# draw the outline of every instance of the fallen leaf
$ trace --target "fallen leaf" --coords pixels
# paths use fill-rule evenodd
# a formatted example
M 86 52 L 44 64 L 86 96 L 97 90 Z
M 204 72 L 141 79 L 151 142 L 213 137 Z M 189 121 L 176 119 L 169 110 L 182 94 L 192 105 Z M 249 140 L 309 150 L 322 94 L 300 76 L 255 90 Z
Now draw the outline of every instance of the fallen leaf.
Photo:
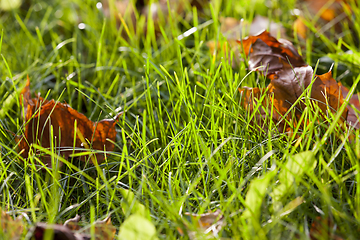
M 178 0 L 161 0 L 152 2 L 148 1 L 136 1 L 135 5 L 133 1 L 125 0 L 117 0 L 113 1 L 110 5 L 108 0 L 102 0 L 102 6 L 103 12 L 106 17 L 110 18 L 114 17 L 119 27 L 122 25 L 126 28 L 133 30 L 135 33 L 140 31 L 136 29 L 138 20 L 144 17 L 146 22 L 143 24 L 144 28 L 139 30 L 141 31 L 139 32 L 147 34 L 147 21 L 151 20 L 154 25 L 155 36 L 160 36 L 161 32 L 161 28 L 165 26 L 168 22 L 169 14 L 185 15 L 186 11 L 185 4 L 190 4 L 190 6 L 195 7 L 199 11 L 209 3 L 204 0 L 192 0 L 187 2 Z M 130 37 L 126 36 L 131 32 L 129 32 L 123 37 Z M 138 14 L 141 17 L 137 17 Z
M 306 39 L 308 33 L 308 29 L 304 23 L 305 21 L 304 17 L 300 16 L 294 21 L 293 26 L 294 32 L 303 39 Z
M 21 216 L 15 219 L 14 219 L 4 211 L 0 209 L 0 238 L 3 239 L 8 239 L 15 240 L 19 239 L 22 235 L 24 228 L 23 222 Z
M 256 15 L 254 19 L 250 22 L 244 21 L 242 18 L 241 20 L 231 17 L 220 17 L 219 22 L 220 20 L 220 31 L 227 39 L 236 40 L 240 38 L 245 35 L 255 35 L 267 29 L 271 35 L 276 36 L 279 34 L 282 38 L 286 38 L 285 29 L 281 23 L 272 22 L 269 18 L 260 15 Z
M 101 151 L 113 151 L 116 134 L 115 126 L 118 118 L 121 113 L 117 115 L 114 119 L 105 119 L 98 122 L 93 122 L 84 115 L 78 112 L 66 104 L 58 102 L 54 100 L 46 100 L 39 96 L 31 99 L 30 88 L 30 82 L 28 78 L 27 84 L 20 96 L 20 101 L 23 107 L 23 116 L 25 128 L 23 136 L 18 138 L 18 148 L 24 158 L 27 158 L 31 144 L 35 143 L 40 145 L 45 148 L 50 148 L 52 141 L 54 147 L 60 150 L 60 154 L 67 158 L 72 154 L 81 152 L 86 147 Z M 105 157 L 103 153 L 96 153 L 96 158 L 98 163 L 104 162 Z M 51 167 L 51 156 L 46 156 L 42 158 L 45 164 Z M 80 156 L 80 160 L 85 160 L 84 156 Z M 53 130 L 53 138 L 51 135 L 51 127 Z
M 306 64 L 290 42 L 276 39 L 267 32 L 264 32 L 257 36 L 252 36 L 242 41 L 245 53 L 248 57 L 249 65 L 250 70 L 258 71 L 262 74 L 268 77 L 271 81 L 266 89 L 244 87 L 239 89 L 243 96 L 243 106 L 251 112 L 255 112 L 254 117 L 251 121 L 252 124 L 266 130 L 271 117 L 279 132 L 289 131 L 298 124 L 298 121 L 305 107 L 304 99 L 307 95 L 306 88 L 310 91 L 309 97 L 310 104 L 319 106 L 322 115 L 326 116 L 329 111 L 336 113 L 344 102 L 344 96 L 345 98 L 349 90 L 333 79 L 331 71 L 322 75 L 315 75 L 312 68 Z M 357 117 L 354 110 L 349 105 L 342 114 L 341 121 L 346 121 L 353 126 L 358 128 Z M 351 103 L 356 106 L 359 106 L 358 99 L 354 96 Z M 295 114 L 291 114 L 291 109 Z
M 111 217 L 110 215 L 103 220 L 95 222 L 95 235 L 96 235 L 95 239 L 100 240 L 110 240 L 114 239 L 116 231 L 116 229 L 113 225 L 111 221 Z
M 203 214 L 197 214 L 186 212 L 185 215 L 190 217 L 192 223 L 196 223 L 192 226 L 188 226 L 188 224 L 184 223 L 188 237 L 192 240 L 197 239 L 203 239 L 204 236 L 214 237 L 218 238 L 219 233 L 223 226 L 225 226 L 225 220 L 221 210 L 217 209 L 215 212 L 211 212 Z M 184 236 L 184 231 L 180 228 L 178 228 L 179 233 Z
M 80 220 L 80 215 L 77 214 L 74 218 L 66 220 L 64 224 L 62 225 L 66 226 L 69 229 L 73 231 L 76 231 L 80 229 L 80 225 L 79 227 L 78 223 Z
M 271 22 L 269 18 L 257 15 L 251 23 L 244 20 L 243 19 L 239 20 L 235 18 L 229 17 L 220 17 L 220 31 L 226 39 L 229 45 L 230 49 L 234 52 L 238 52 L 241 47 L 237 44 L 237 40 L 247 35 L 254 35 L 267 29 L 268 29 L 270 34 L 275 36 L 279 35 L 283 38 L 286 38 L 285 29 L 280 23 Z M 222 47 L 223 52 L 226 53 L 225 49 L 226 45 L 222 43 L 211 40 L 206 43 L 209 49 L 211 54 L 215 54 L 215 50 L 219 51 Z M 240 62 L 240 59 L 238 55 L 235 55 L 233 66 L 234 66 Z M 230 60 L 230 56 L 223 56 L 226 58 Z
M 48 239 L 50 238 L 45 238 L 46 235 L 51 235 L 53 240 L 79 240 L 83 238 L 77 238 L 71 230 L 65 226 L 57 224 L 37 223 L 37 224 L 32 231 L 33 231 L 33 236 L 32 234 L 33 239 L 37 240 L 41 240 Z
M 83 232 L 78 225 L 80 218 L 79 214 L 75 218 L 67 220 L 64 225 L 58 224 L 37 223 L 35 227 L 31 230 L 33 239 L 38 240 L 44 240 L 47 232 L 53 236 L 51 239 L 56 240 L 88 240 L 92 239 L 92 238 L 89 232 L 90 228 L 86 228 Z M 110 215 L 103 220 L 94 222 L 95 231 L 95 235 L 93 236 L 95 240 L 113 240 L 116 232 L 116 228 L 112 225 Z
M 337 227 L 336 226 L 333 221 L 331 217 L 327 217 L 327 218 L 320 216 L 318 216 L 313 222 L 311 226 L 310 233 L 310 239 L 313 240 L 319 240 L 323 239 L 334 240 L 343 240 L 343 238 L 336 234 Z
M 307 65 L 300 55 L 298 53 L 292 43 L 287 40 L 283 39 L 278 40 L 274 37 L 267 31 L 263 31 L 258 35 L 249 37 L 238 42 L 244 50 L 244 53 L 248 56 L 250 55 L 248 62 L 249 62 L 249 69 L 252 70 L 258 69 L 258 68 L 266 74 L 271 74 L 277 71 L 281 70 L 285 67 L 302 67 Z
M 358 129 L 360 128 L 360 124 L 359 119 L 360 114 L 355 111 L 354 109 L 360 110 L 360 105 L 359 96 L 357 93 L 350 97 L 348 109 L 347 122 L 348 124 L 356 129 Z M 343 96 L 346 98 L 349 92 L 349 90 L 345 87 L 342 85 L 340 85 Z
M 346 4 L 346 0 L 336 0 L 332 1 L 326 0 L 315 0 L 317 1 L 309 0 L 303 0 L 304 4 L 305 2 L 305 7 L 313 14 L 320 14 L 321 18 L 327 21 L 331 21 L 332 20 L 336 17 L 339 12 L 342 12 L 343 8 L 342 4 Z
M 298 2 L 305 13 L 309 14 L 311 17 L 315 16 L 319 16 L 319 19 L 314 23 L 313 21 L 312 24 L 317 29 L 317 33 L 324 33 L 329 36 L 330 32 L 329 29 L 334 28 L 336 33 L 342 33 L 342 23 L 346 22 L 347 24 L 351 24 L 351 21 L 348 16 L 346 12 L 351 13 L 351 8 L 346 0 L 336 0 L 332 1 L 326 0 L 303 0 Z M 306 39 L 308 34 L 308 30 L 306 24 L 305 25 L 306 19 L 304 14 L 300 14 L 296 20 L 293 25 L 294 29 L 302 39 Z

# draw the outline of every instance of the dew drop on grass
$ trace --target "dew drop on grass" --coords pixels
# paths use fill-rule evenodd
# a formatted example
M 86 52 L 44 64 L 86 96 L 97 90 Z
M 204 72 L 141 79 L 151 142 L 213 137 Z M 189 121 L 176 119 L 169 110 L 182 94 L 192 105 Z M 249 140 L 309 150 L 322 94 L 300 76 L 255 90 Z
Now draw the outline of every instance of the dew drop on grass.
M 83 23 L 79 23 L 78 26 L 78 28 L 82 30 L 85 29 L 86 25 Z
M 96 8 L 100 10 L 101 8 L 102 10 L 102 4 L 103 3 L 99 2 L 96 4 Z

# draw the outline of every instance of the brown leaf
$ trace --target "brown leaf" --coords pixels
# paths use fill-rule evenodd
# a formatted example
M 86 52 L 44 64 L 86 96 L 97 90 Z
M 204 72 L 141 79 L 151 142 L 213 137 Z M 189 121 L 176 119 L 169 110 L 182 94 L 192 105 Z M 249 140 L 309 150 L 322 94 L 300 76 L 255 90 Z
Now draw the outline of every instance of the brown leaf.
M 76 231 L 80 229 L 80 225 L 79 227 L 78 223 L 80 220 L 80 215 L 77 214 L 74 218 L 66 220 L 64 224 L 62 224 L 71 230 L 74 231 Z
M 260 68 L 261 71 L 268 75 L 281 70 L 285 66 L 290 64 L 292 68 L 305 66 L 307 65 L 302 58 L 298 53 L 292 44 L 292 43 L 284 39 L 280 39 L 278 40 L 272 36 L 267 31 L 263 31 L 263 32 L 256 36 L 251 36 L 243 40 L 238 42 L 243 48 L 244 52 L 249 58 L 249 66 L 250 70 L 254 70 Z
M 336 16 L 342 12 L 343 12 L 343 5 L 349 7 L 346 2 L 348 1 L 344 0 L 339 0 L 331 1 L 333 2 L 329 5 L 330 0 L 315 0 L 317 1 L 309 0 L 302 0 L 304 1 L 301 1 L 305 3 L 305 7 L 309 10 L 311 14 L 319 14 L 320 12 L 320 17 L 325 20 L 330 21 L 337 17 Z
M 349 104 L 347 108 L 348 110 L 348 114 L 346 119 L 348 124 L 356 129 L 360 129 L 359 114 L 357 114 L 353 108 L 353 107 L 358 110 L 360 110 L 360 105 L 359 96 L 358 94 L 354 94 L 350 99 Z M 340 84 L 339 84 L 341 88 L 341 92 L 342 92 L 344 98 L 346 98 L 349 92 L 349 90 L 344 86 Z
M 4 237 L 4 239 L 8 239 L 15 240 L 20 239 L 24 229 L 23 221 L 22 220 L 20 216 L 16 219 L 14 219 L 4 211 L 0 209 L 0 237 Z
M 281 35 L 281 37 L 286 37 L 285 30 L 281 23 L 271 22 L 269 18 L 257 14 L 251 23 L 243 20 L 239 20 L 235 18 L 229 17 L 220 17 L 219 22 L 220 20 L 220 30 L 223 35 L 229 40 L 237 40 L 243 36 L 250 35 L 255 35 L 269 28 L 269 33 L 274 36 Z
M 233 52 L 238 52 L 241 47 L 237 42 L 242 36 L 250 35 L 254 35 L 267 29 L 269 29 L 270 35 L 276 35 L 280 34 L 281 37 L 286 37 L 285 28 L 279 23 L 272 22 L 266 17 L 261 16 L 257 15 L 251 23 L 243 20 L 239 20 L 235 18 L 229 17 L 219 17 L 220 25 L 220 31 L 226 38 L 230 48 Z M 219 51 L 222 47 L 223 52 L 226 53 L 225 49 L 226 45 L 213 40 L 206 43 L 209 48 L 211 54 L 215 54 L 215 50 Z M 240 61 L 239 55 L 235 54 L 233 61 L 234 68 Z M 231 60 L 229 52 L 228 56 L 224 56 L 225 58 Z
M 138 32 L 147 34 L 147 25 L 146 21 L 143 29 L 136 29 L 138 20 L 137 13 L 141 16 L 145 17 L 145 21 L 151 20 L 154 25 L 154 28 L 156 36 L 161 36 L 161 27 L 163 27 L 168 23 L 168 19 L 171 14 L 175 13 L 180 16 L 185 14 L 187 9 L 184 6 L 184 4 L 188 4 L 193 7 L 196 7 L 198 11 L 202 11 L 200 10 L 209 3 L 205 0 L 193 0 L 189 1 L 173 0 L 162 0 L 151 2 L 153 1 L 142 0 L 136 1 L 136 4 L 129 0 L 118 0 L 112 1 L 112 4 L 109 4 L 109 0 L 102 0 L 102 7 L 105 17 L 115 18 L 118 26 L 125 24 L 127 28 L 133 29 L 135 33 Z M 128 38 L 127 34 L 123 36 Z
M 255 35 L 262 31 L 267 30 L 269 31 L 270 35 L 277 36 L 281 35 L 279 36 L 282 38 L 286 38 L 285 28 L 283 27 L 282 23 L 280 23 L 272 22 L 269 18 L 259 15 L 257 15 L 250 24 L 249 35 Z
M 330 240 L 343 240 L 343 238 L 339 236 L 335 233 L 336 231 L 336 227 L 331 217 L 327 217 L 327 218 L 319 216 L 313 221 L 313 222 L 311 226 L 310 233 L 310 239 L 313 240 L 327 239 Z
M 81 230 L 77 223 L 81 220 L 79 214 L 75 218 L 67 220 L 64 224 L 65 225 L 57 224 L 37 223 L 33 230 L 32 235 L 35 240 L 43 240 L 45 235 L 45 230 L 53 231 L 53 240 L 91 240 L 91 235 L 89 234 L 90 228 L 86 228 L 85 231 L 81 231 Z M 116 228 L 112 225 L 110 215 L 103 220 L 94 223 L 95 231 L 95 240 L 111 240 L 115 238 Z
M 221 210 L 217 209 L 215 212 L 211 212 L 203 214 L 195 214 L 186 212 L 185 215 L 190 216 L 192 222 L 195 222 L 196 229 L 191 228 L 185 223 L 186 230 L 188 235 L 191 240 L 198 239 L 199 236 L 202 237 L 206 234 L 211 233 L 212 236 L 217 237 L 220 231 L 225 224 L 225 220 Z M 184 233 L 182 229 L 178 228 L 179 233 L 184 236 Z
M 97 221 L 95 224 L 95 229 L 96 239 L 101 240 L 110 240 L 114 239 L 116 231 L 116 229 L 112 224 L 110 215 L 101 221 Z
M 41 240 L 45 239 L 46 231 L 52 231 L 53 233 L 53 238 L 50 239 L 57 240 L 81 240 L 84 238 L 77 238 L 71 230 L 65 226 L 57 224 L 37 223 L 37 224 L 33 230 L 33 234 L 32 235 L 35 240 Z
M 303 100 L 308 95 L 303 92 L 307 89 L 310 91 L 309 100 L 312 105 L 318 105 L 323 116 L 327 115 L 329 111 L 336 113 L 344 102 L 344 98 L 348 91 L 345 87 L 338 83 L 333 79 L 331 71 L 322 75 L 314 75 L 313 70 L 310 66 L 306 65 L 291 43 L 284 44 L 273 37 L 267 32 L 264 32 L 258 36 L 252 36 L 243 41 L 244 47 L 249 49 L 245 54 L 249 54 L 249 66 L 251 70 L 257 70 L 268 77 L 271 81 L 266 89 L 252 88 L 247 87 L 239 89 L 243 96 L 243 106 L 251 112 L 256 111 L 252 124 L 266 130 L 271 117 L 276 125 L 279 132 L 288 131 L 297 124 L 305 105 Z M 356 127 L 359 127 L 355 111 L 348 106 L 342 114 L 341 121 L 347 121 Z M 351 103 L 359 105 L 358 98 L 353 97 Z M 258 103 L 263 95 L 266 94 L 261 103 Z M 262 104 L 258 109 L 256 104 Z M 295 114 L 290 113 L 291 108 Z M 265 65 L 266 69 L 261 67 Z M 302 98 L 299 102 L 300 96 Z
M 253 112 L 255 107 L 262 95 L 266 92 L 266 96 L 261 104 L 262 106 L 256 116 L 256 124 L 267 131 L 268 120 L 271 115 L 273 121 L 278 124 L 277 128 L 279 132 L 289 131 L 291 126 L 285 124 L 285 120 L 291 121 L 292 114 L 285 115 L 290 109 L 310 83 L 312 78 L 313 72 L 312 68 L 309 66 L 294 68 L 294 70 L 287 68 L 283 71 L 279 71 L 271 75 L 272 80 L 266 89 L 253 88 L 243 88 L 239 90 L 244 93 L 243 106 Z M 301 110 L 304 109 L 303 104 L 300 102 L 294 109 L 296 117 L 301 117 Z
M 317 15 L 321 17 L 314 24 L 313 20 L 312 23 L 319 33 L 323 33 L 329 37 L 332 33 L 328 29 L 334 29 L 336 33 L 342 34 L 343 32 L 342 24 L 344 23 L 352 25 L 352 21 L 345 12 L 352 12 L 351 8 L 347 0 L 336 0 L 332 1 L 326 0 L 303 0 L 299 1 L 301 8 L 312 17 Z M 300 14 L 295 22 L 294 21 L 293 27 L 294 29 L 302 39 L 306 39 L 308 34 L 308 30 L 305 21 L 305 16 Z M 349 29 L 353 29 L 350 26 Z
M 23 106 L 23 115 L 25 128 L 23 136 L 18 141 L 18 148 L 24 158 L 27 158 L 31 144 L 35 143 L 40 145 L 45 148 L 50 148 L 52 140 L 56 147 L 61 150 L 60 154 L 67 158 L 72 154 L 81 152 L 80 148 L 84 149 L 85 145 L 90 145 L 92 149 L 111 151 L 114 149 L 114 143 L 116 135 L 115 127 L 119 114 L 113 119 L 105 119 L 98 122 L 93 122 L 84 115 L 78 112 L 66 104 L 57 102 L 53 100 L 48 101 L 39 96 L 31 99 L 30 88 L 30 82 L 28 78 L 27 84 L 20 96 L 21 102 Z M 101 163 L 105 157 L 101 152 L 96 154 L 98 163 Z M 51 160 L 50 156 L 46 156 L 42 159 L 47 165 L 51 167 Z M 51 126 L 53 129 L 53 139 L 51 139 Z M 84 161 L 84 156 L 79 158 Z M 76 130 L 76 138 L 73 138 Z M 76 121 L 76 129 L 74 127 Z

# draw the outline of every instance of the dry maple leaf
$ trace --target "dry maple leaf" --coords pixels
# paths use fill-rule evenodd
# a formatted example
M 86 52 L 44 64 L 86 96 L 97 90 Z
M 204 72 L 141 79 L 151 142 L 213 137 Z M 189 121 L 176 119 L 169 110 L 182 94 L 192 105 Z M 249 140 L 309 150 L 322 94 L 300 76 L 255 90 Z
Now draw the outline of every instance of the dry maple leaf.
M 212 236 L 217 238 L 220 231 L 225 224 L 225 220 L 221 210 L 217 209 L 215 212 L 211 212 L 203 214 L 195 214 L 187 212 L 186 211 L 185 215 L 190 216 L 192 222 L 195 222 L 196 229 L 191 229 L 185 224 L 188 236 L 191 240 L 198 239 L 198 237 L 203 237 L 205 233 L 206 234 L 212 233 L 210 237 Z M 179 234 L 184 235 L 183 229 L 179 228 L 178 227 Z
M 209 3 L 205 0 L 193 0 L 189 1 L 171 0 L 148 1 L 140 0 L 134 4 L 134 1 L 128 0 L 116 0 L 109 4 L 109 0 L 102 0 L 102 7 L 104 15 L 111 18 L 114 17 L 119 27 L 120 26 L 125 24 L 124 28 L 133 29 L 135 33 L 140 31 L 141 32 L 147 34 L 147 23 L 145 23 L 143 29 L 137 29 L 138 25 L 137 22 L 139 18 L 137 15 L 144 17 L 146 21 L 151 20 L 154 26 L 155 33 L 156 37 L 161 36 L 161 28 L 167 24 L 170 14 L 176 13 L 176 15 L 185 15 L 186 11 L 185 4 L 188 4 L 193 7 L 196 7 L 198 11 L 202 11 L 200 10 Z M 124 34 L 123 32 L 124 37 L 130 37 L 126 35 L 130 34 L 128 33 Z
M 331 217 L 327 217 L 327 218 L 319 216 L 313 221 L 313 222 L 311 226 L 310 233 L 310 239 L 313 240 L 327 239 L 330 240 L 343 240 L 343 238 L 339 236 L 335 233 L 337 229 L 335 224 L 334 226 L 334 222 Z
M 80 220 L 80 215 L 77 214 L 75 217 L 67 220 L 65 222 L 63 225 L 67 227 L 69 229 L 73 231 L 76 231 L 80 229 L 80 225 L 79 227 L 78 223 Z
M 297 124 L 305 105 L 303 99 L 308 95 L 304 92 L 307 88 L 310 92 L 309 99 L 312 105 L 318 105 L 322 115 L 326 115 L 329 111 L 336 113 L 344 102 L 344 98 L 348 94 L 348 90 L 334 79 L 332 77 L 331 71 L 322 75 L 314 75 L 312 68 L 306 64 L 290 42 L 284 43 L 284 41 L 275 39 L 268 32 L 264 32 L 257 36 L 252 36 L 242 41 L 246 55 L 248 56 L 250 70 L 257 70 L 268 77 L 271 81 L 266 89 L 252 88 L 247 87 L 239 89 L 243 94 L 243 106 L 251 112 L 256 111 L 252 124 L 265 129 L 270 117 L 277 125 L 277 129 L 281 132 L 288 131 Z M 355 111 L 348 106 L 342 114 L 341 121 L 346 121 L 355 127 L 359 127 Z M 354 96 L 350 103 L 359 105 L 358 99 Z M 288 111 L 292 109 L 295 111 L 295 117 Z M 260 103 L 262 107 L 257 110 L 257 103 Z M 261 98 L 265 93 L 266 97 Z
M 295 68 L 294 71 L 290 68 L 286 70 L 271 75 L 272 80 L 266 89 L 252 88 L 245 87 L 239 90 L 243 93 L 243 106 L 251 112 L 253 112 L 256 105 L 263 94 L 266 94 L 261 103 L 262 107 L 257 111 L 259 111 L 255 116 L 257 125 L 264 129 L 267 129 L 268 119 L 270 115 L 274 122 L 278 124 L 277 128 L 279 132 L 288 131 L 291 126 L 285 125 L 285 120 L 291 121 L 292 114 L 285 115 L 290 109 L 310 83 L 312 78 L 313 72 L 310 66 Z M 301 117 L 301 111 L 304 107 L 301 101 L 294 109 L 297 118 Z
M 237 53 L 241 47 L 237 42 L 238 39 L 245 35 L 254 35 L 265 30 L 265 29 L 269 29 L 270 35 L 275 35 L 279 34 L 283 37 L 286 37 L 285 28 L 279 23 L 273 22 L 268 18 L 263 16 L 257 15 L 251 23 L 243 20 L 243 19 L 239 20 L 235 18 L 229 17 L 219 17 L 220 25 L 220 31 L 226 38 L 228 44 L 230 48 L 233 52 Z M 218 42 L 214 40 L 206 42 L 211 54 L 216 54 L 215 50 L 219 51 L 221 48 L 225 54 L 226 52 L 226 44 L 222 42 Z M 236 67 L 240 62 L 240 55 L 236 54 L 235 55 L 231 66 Z M 230 54 L 223 56 L 230 61 L 231 57 L 230 52 Z
M 313 23 L 316 29 L 318 29 L 318 33 L 324 33 L 330 37 L 330 33 L 329 29 L 334 28 L 335 32 L 341 34 L 343 33 L 343 29 L 341 24 L 345 22 L 348 24 L 352 25 L 352 22 L 346 12 L 351 13 L 351 7 L 348 0 L 336 0 L 332 1 L 326 0 L 303 0 L 299 2 L 301 9 L 304 9 L 304 12 L 308 13 L 312 16 L 319 16 L 319 18 L 315 24 Z M 308 32 L 307 26 L 303 23 L 307 20 L 301 14 L 296 20 L 293 25 L 295 31 L 302 39 L 306 39 Z M 350 26 L 349 29 L 353 29 Z
M 116 231 L 116 229 L 112 224 L 111 220 L 111 216 L 110 215 L 103 220 L 95 222 L 95 231 L 96 239 L 103 240 L 110 240 L 114 239 Z
M 4 211 L 0 209 L 0 238 L 4 236 L 4 239 L 8 239 L 15 240 L 20 239 L 24 229 L 24 225 L 22 219 L 22 217 L 20 216 L 14 220 L 13 218 Z
M 39 96 L 31 99 L 30 88 L 30 82 L 28 78 L 26 86 L 21 93 L 20 97 L 20 101 L 23 107 L 23 117 L 25 126 L 24 135 L 18 138 L 18 148 L 24 158 L 27 158 L 31 144 L 35 143 L 40 145 L 45 148 L 50 148 L 52 142 L 57 149 L 60 149 L 60 154 L 67 158 L 74 153 L 78 153 L 88 145 L 93 149 L 111 151 L 114 149 L 114 143 L 116 136 L 115 126 L 119 116 L 121 113 L 117 115 L 114 119 L 105 119 L 98 122 L 93 122 L 84 115 L 71 108 L 69 105 L 52 100 L 48 101 Z M 104 153 L 97 153 L 96 157 L 99 164 L 104 160 Z M 43 159 L 44 163 L 51 167 L 51 157 L 46 155 Z M 51 139 L 51 127 L 53 130 L 53 139 Z M 79 160 L 84 160 L 83 155 Z M 75 133 L 76 136 L 74 140 Z M 76 130 L 75 126 L 76 121 Z
M 67 220 L 64 225 L 58 224 L 49 224 L 40 222 L 36 224 L 32 231 L 32 235 L 35 240 L 43 240 L 45 235 L 45 231 L 48 230 L 53 231 L 53 238 L 51 239 L 58 240 L 88 240 L 92 239 L 89 233 L 89 228 L 85 229 L 87 231 L 82 231 L 78 225 L 80 218 L 79 214 L 75 218 Z M 110 215 L 101 221 L 97 221 L 94 223 L 95 231 L 94 240 L 111 240 L 115 238 L 116 228 L 112 225 Z
M 348 112 L 347 117 L 346 119 L 348 124 L 356 129 L 359 129 L 360 127 L 359 116 L 360 115 L 355 112 L 354 108 L 359 110 L 360 108 L 359 94 L 355 94 L 350 98 L 349 102 L 349 106 L 347 108 Z M 346 98 L 349 93 L 349 90 L 340 83 L 339 83 L 343 97 Z
M 85 238 L 80 238 L 75 236 L 73 232 L 70 229 L 65 226 L 57 224 L 37 223 L 37 224 L 32 231 L 33 231 L 33 236 L 32 234 L 33 239 L 38 240 L 44 240 L 45 235 L 47 230 L 53 232 L 52 239 L 55 240 L 82 240 Z
M 300 55 L 298 53 L 292 43 L 287 40 L 283 39 L 278 40 L 272 36 L 267 31 L 263 31 L 258 35 L 249 37 L 238 42 L 243 48 L 245 54 L 250 55 L 249 62 L 249 66 L 250 70 L 261 68 L 260 70 L 267 74 L 271 74 L 277 71 L 281 70 L 285 67 L 291 65 L 291 67 L 301 67 L 307 65 Z

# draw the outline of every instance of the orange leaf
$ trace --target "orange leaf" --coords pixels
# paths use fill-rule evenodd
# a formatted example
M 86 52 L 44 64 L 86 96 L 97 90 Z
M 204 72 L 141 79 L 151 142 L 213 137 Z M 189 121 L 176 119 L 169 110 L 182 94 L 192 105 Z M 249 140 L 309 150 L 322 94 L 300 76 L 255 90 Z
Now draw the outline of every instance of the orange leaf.
M 355 129 L 359 129 L 360 128 L 360 124 L 358 116 L 355 111 L 351 106 L 352 106 L 356 109 L 360 110 L 360 106 L 359 95 L 355 94 L 350 98 L 349 102 L 350 106 L 348 104 L 347 110 L 348 108 L 348 114 L 346 119 L 348 124 L 355 128 Z M 339 83 L 343 97 L 346 98 L 349 92 L 349 90 L 345 87 Z
M 328 111 L 336 113 L 344 102 L 344 98 L 348 91 L 345 87 L 338 83 L 333 79 L 331 71 L 322 75 L 315 75 L 313 80 L 313 69 L 304 62 L 291 43 L 285 45 L 278 41 L 266 32 L 264 32 L 258 36 L 252 36 L 243 41 L 244 47 L 248 47 L 249 61 L 250 70 L 258 70 L 272 80 L 266 89 L 250 88 L 245 88 L 239 89 L 243 94 L 243 106 L 251 112 L 253 112 L 257 104 L 261 104 L 262 107 L 256 107 L 257 111 L 253 120 L 251 119 L 252 124 L 266 130 L 270 116 L 275 123 L 279 132 L 288 131 L 297 124 L 305 105 L 303 99 L 299 100 L 300 97 L 306 97 L 308 94 L 303 94 L 306 89 L 310 90 L 310 101 L 312 105 L 318 105 L 323 116 L 327 115 Z M 357 117 L 354 110 L 349 107 L 343 111 L 341 121 L 346 121 L 358 128 Z M 360 105 L 357 97 L 353 97 L 351 103 L 360 108 Z M 266 97 L 259 103 L 259 100 L 266 91 Z M 292 108 L 294 111 L 295 115 L 288 113 Z M 260 67 L 266 65 L 266 70 Z M 289 62 L 284 62 L 286 58 Z M 286 121 L 291 124 L 285 124 Z M 297 103 L 294 107 L 295 101 Z
M 80 227 L 77 224 L 81 217 L 77 215 L 75 218 L 67 220 L 64 225 L 58 224 L 49 224 L 41 222 L 36 224 L 32 232 L 32 235 L 35 240 L 43 240 L 45 235 L 45 230 L 52 230 L 54 235 L 52 239 L 67 240 L 76 240 L 91 239 L 92 236 L 87 232 L 89 232 L 89 228 L 84 229 L 87 231 L 81 231 Z M 97 221 L 94 223 L 95 231 L 94 240 L 111 240 L 115 238 L 116 228 L 112 225 L 110 215 L 101 221 Z
M 28 78 L 27 84 L 20 96 L 21 102 L 24 110 L 23 115 L 25 126 L 24 134 L 18 144 L 19 150 L 25 159 L 28 155 L 31 144 L 35 143 L 40 145 L 45 148 L 50 148 L 52 140 L 56 148 L 60 149 L 62 155 L 67 158 L 73 153 L 79 153 L 87 144 L 91 145 L 92 149 L 111 151 L 114 149 L 114 143 L 116 135 L 115 127 L 119 114 L 113 119 L 105 119 L 98 122 L 93 122 L 84 115 L 78 112 L 66 104 L 57 102 L 54 100 L 45 100 L 39 96 L 35 98 L 31 98 L 30 89 L 30 82 Z M 43 161 L 51 167 L 51 160 L 50 156 L 44 156 Z M 104 159 L 104 154 L 96 154 L 97 160 L 100 164 Z M 51 126 L 53 129 L 53 139 L 51 139 Z M 79 158 L 84 161 L 84 156 Z M 76 139 L 74 139 L 75 131 L 76 131 Z M 88 142 L 82 142 L 84 138 Z M 76 121 L 76 129 L 74 127 Z M 73 148 L 75 145 L 75 151 Z
M 191 229 L 187 224 L 188 223 L 184 223 L 189 238 L 192 239 L 198 239 L 198 235 L 204 237 L 204 234 L 210 234 L 211 233 L 214 237 L 218 238 L 218 235 L 220 231 L 225 224 L 225 220 L 221 210 L 217 209 L 215 212 L 211 212 L 203 214 L 195 214 L 187 212 L 184 214 L 190 217 L 192 223 L 196 226 Z M 181 228 L 177 228 L 178 232 L 182 235 L 184 235 L 184 232 Z
M 116 231 L 116 228 L 112 225 L 110 214 L 109 216 L 104 219 L 105 220 L 95 222 L 95 229 L 96 239 L 101 240 L 110 240 L 114 239 Z
M 310 233 L 310 239 L 313 240 L 327 239 L 332 240 L 343 240 L 343 238 L 335 234 L 336 230 L 336 226 L 334 224 L 333 219 L 329 217 L 325 218 L 320 216 L 318 216 L 313 222 L 311 226 Z
M 0 237 L 5 237 L 6 239 L 10 239 L 15 240 L 20 239 L 24 229 L 24 225 L 20 216 L 15 220 L 9 215 L 4 211 L 0 209 Z
M 290 64 L 292 68 L 293 67 L 301 67 L 307 65 L 302 58 L 298 53 L 292 44 L 292 43 L 284 39 L 279 39 L 279 41 L 275 38 L 268 33 L 270 32 L 264 31 L 256 36 L 251 36 L 237 43 L 242 44 L 245 53 L 249 58 L 249 66 L 250 70 L 259 69 L 267 74 L 271 74 L 282 69 L 286 65 Z
M 299 1 L 303 6 L 304 12 L 309 13 L 310 17 L 318 15 L 320 17 L 316 23 L 312 23 L 318 31 L 326 34 L 324 35 L 330 36 L 331 32 L 327 28 L 328 23 L 331 23 L 331 28 L 335 29 L 336 33 L 342 33 L 343 29 L 342 25 L 345 21 L 347 24 L 352 25 L 352 21 L 345 12 L 350 13 L 352 12 L 351 6 L 346 2 L 350 2 L 346 0 L 336 0 L 332 1 L 326 0 L 303 0 Z M 294 29 L 302 39 L 306 39 L 308 30 L 305 24 L 305 17 L 300 15 L 293 25 Z M 350 30 L 352 27 L 349 27 Z

